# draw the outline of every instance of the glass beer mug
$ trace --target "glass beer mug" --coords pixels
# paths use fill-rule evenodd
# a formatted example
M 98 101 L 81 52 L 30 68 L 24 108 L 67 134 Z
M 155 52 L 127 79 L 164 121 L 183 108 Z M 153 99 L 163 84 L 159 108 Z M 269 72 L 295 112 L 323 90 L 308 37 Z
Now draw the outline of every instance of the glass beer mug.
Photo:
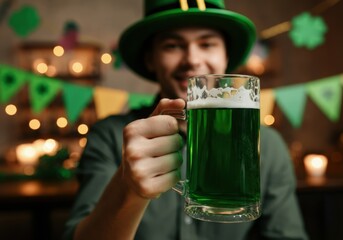
M 220 75 L 209 74 L 190 78 L 188 82 L 187 103 L 187 108 L 185 112 L 187 123 L 187 162 L 186 179 L 178 183 L 173 189 L 185 197 L 185 213 L 194 218 L 206 221 L 228 223 L 253 221 L 261 215 L 260 198 L 260 161 L 259 157 L 260 121 L 260 83 L 258 78 L 253 76 L 228 74 Z M 174 116 L 175 113 L 166 113 Z

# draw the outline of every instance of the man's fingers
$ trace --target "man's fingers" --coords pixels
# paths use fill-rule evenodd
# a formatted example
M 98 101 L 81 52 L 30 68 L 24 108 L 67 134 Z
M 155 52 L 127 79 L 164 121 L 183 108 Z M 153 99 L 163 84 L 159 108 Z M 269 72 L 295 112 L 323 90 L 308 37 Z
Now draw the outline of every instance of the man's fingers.
M 181 110 L 185 108 L 186 104 L 184 100 L 182 99 L 168 99 L 164 98 L 166 99 L 161 99 L 159 103 L 151 115 L 152 116 L 160 115 L 161 114 L 166 110 Z
M 146 119 L 137 120 L 127 125 L 124 129 L 123 133 L 124 139 L 129 139 L 135 136 L 142 136 L 149 139 L 161 136 L 166 136 L 171 135 L 177 133 L 179 129 L 177 120 L 173 117 L 166 115 L 160 115 L 158 116 L 150 117 Z
M 152 158 L 147 158 L 143 159 L 140 161 L 134 161 L 130 163 L 130 170 L 132 177 L 138 181 L 138 182 L 145 179 L 148 179 L 163 175 L 175 170 L 181 166 L 183 159 L 182 161 L 182 156 L 180 152 L 174 152 L 163 156 Z
M 183 145 L 183 140 L 180 134 L 173 134 L 173 135 L 160 137 L 151 139 L 148 140 L 148 144 L 145 146 L 145 150 L 148 156 L 159 157 L 157 156 L 162 156 L 169 153 L 175 152 L 181 149 Z
M 142 136 L 149 139 L 157 137 L 171 135 L 179 131 L 179 127 L 178 122 L 174 117 L 167 115 L 160 115 L 166 110 L 180 110 L 184 109 L 185 105 L 185 101 L 181 99 L 169 100 L 171 99 L 162 99 L 149 118 L 137 120 L 127 125 L 124 129 L 124 139 L 130 139 L 136 136 Z
M 153 178 L 147 179 L 146 181 L 142 181 L 139 190 L 141 196 L 146 198 L 153 199 L 159 196 L 160 196 L 160 194 L 165 192 L 171 189 L 180 179 L 180 170 L 176 169 L 176 170 L 170 172 Z
M 149 118 L 133 121 L 124 128 L 123 133 L 124 142 L 123 147 L 123 153 L 124 175 L 132 188 L 137 192 L 137 194 L 144 197 L 153 198 L 170 189 L 179 179 L 179 168 L 182 162 L 182 157 L 178 151 L 182 148 L 183 142 L 182 138 L 179 134 L 179 126 L 178 121 L 174 117 L 167 115 L 160 115 L 166 110 L 183 110 L 185 106 L 185 101 L 181 99 L 176 100 L 162 99 L 151 116 Z

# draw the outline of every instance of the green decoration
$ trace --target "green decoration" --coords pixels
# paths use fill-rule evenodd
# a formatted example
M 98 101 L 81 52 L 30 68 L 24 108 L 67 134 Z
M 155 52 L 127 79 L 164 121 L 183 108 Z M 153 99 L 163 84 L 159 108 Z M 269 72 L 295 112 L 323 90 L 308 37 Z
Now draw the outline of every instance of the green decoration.
M 63 162 L 69 158 L 70 154 L 68 150 L 69 149 L 63 148 L 59 150 L 58 150 L 56 154 L 51 156 L 48 155 L 44 155 L 39 158 L 39 161 L 37 166 L 36 171 L 35 177 L 42 179 L 49 180 L 61 180 L 70 179 L 74 176 L 74 172 L 72 170 L 66 169 L 63 166 Z
M 148 106 L 152 105 L 155 97 L 154 95 L 142 94 L 130 93 L 129 96 L 128 102 L 130 110 L 131 109 L 136 109 L 142 106 Z
M 309 49 L 313 49 L 320 45 L 324 43 L 325 39 L 324 40 L 324 35 L 327 31 L 327 27 L 324 21 L 321 17 L 315 17 L 311 16 L 309 12 L 305 12 L 293 18 L 291 22 L 292 23 L 292 27 L 289 33 L 289 35 L 293 42 L 295 46 L 300 47 L 304 46 Z
M 115 61 L 113 61 L 113 65 L 115 69 L 120 69 L 122 66 L 122 58 L 118 50 L 113 50 L 112 53 L 115 59 Z
M 326 116 L 332 121 L 338 121 L 340 115 L 341 103 L 342 94 L 341 77 L 339 76 L 335 76 L 323 79 L 309 83 L 307 83 L 307 89 L 308 93 L 311 98 L 317 105 Z
M 36 29 L 40 24 L 40 18 L 37 11 L 34 7 L 29 5 L 25 5 L 17 11 L 16 11 L 10 16 L 8 24 L 17 35 L 21 37 L 26 37 Z
M 75 48 L 78 43 L 78 34 L 79 29 L 78 25 L 74 22 L 73 21 L 69 21 L 65 24 L 64 29 L 64 31 L 61 39 L 59 42 L 60 45 L 66 50 L 70 50 Z
M 26 81 L 27 73 L 23 71 L 15 69 L 10 67 L 4 66 L 0 66 L 0 102 L 3 103 L 7 103 L 22 87 Z
M 77 26 L 76 22 L 72 21 L 67 21 L 64 26 L 64 33 L 66 33 L 72 31 L 78 31 L 79 29 L 78 24 Z
M 76 122 L 76 121 L 79 117 L 81 113 L 89 103 L 92 99 L 93 95 L 93 88 L 85 86 L 81 86 L 73 84 L 67 84 L 67 83 L 63 85 L 63 99 L 65 104 L 67 116 L 69 121 L 72 123 Z
M 61 88 L 62 86 L 62 82 L 55 79 L 44 77 L 33 75 L 31 75 L 30 80 L 29 89 L 31 105 L 33 112 L 38 113 L 40 113 L 53 99 Z
M 303 118 L 306 102 L 306 89 L 304 84 L 300 84 L 298 85 L 289 86 L 285 87 L 282 87 L 275 89 L 275 98 L 278 105 L 290 122 L 293 127 L 298 128 L 302 125 Z

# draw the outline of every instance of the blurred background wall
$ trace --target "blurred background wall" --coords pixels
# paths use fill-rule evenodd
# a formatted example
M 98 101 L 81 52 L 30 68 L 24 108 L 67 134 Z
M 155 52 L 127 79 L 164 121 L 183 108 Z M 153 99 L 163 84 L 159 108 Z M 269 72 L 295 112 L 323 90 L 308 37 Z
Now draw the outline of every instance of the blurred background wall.
M 309 0 L 277 0 L 241 1 L 227 0 L 226 4 L 228 9 L 242 13 L 252 19 L 256 25 L 263 49 L 262 57 L 265 71 L 258 72 L 245 66 L 236 72 L 255 74 L 261 78 L 263 90 L 273 90 L 286 86 L 292 86 L 309 83 L 322 79 L 343 74 L 341 56 L 343 52 L 343 40 L 342 21 L 343 3 L 339 1 Z M 0 64 L 10 66 L 19 69 L 24 69 L 19 57 L 23 44 L 44 43 L 57 44 L 62 38 L 68 22 L 76 24 L 78 31 L 78 42 L 97 46 L 99 56 L 103 53 L 109 53 L 113 54 L 120 34 L 128 25 L 139 19 L 142 15 L 143 2 L 134 0 L 117 1 L 107 0 L 92 1 L 88 0 L 1 0 L 0 5 Z M 319 153 L 327 155 L 332 164 L 328 167 L 340 166 L 343 160 L 343 130 L 341 106 L 339 106 L 339 116 L 336 121 L 330 120 L 323 112 L 314 101 L 307 96 L 305 104 L 303 119 L 300 127 L 294 127 L 287 118 L 279 105 L 275 103 L 270 114 L 275 118 L 272 126 L 279 130 L 285 139 L 294 158 L 295 168 L 303 168 L 302 159 L 306 153 Z M 124 65 L 115 68 L 114 59 L 110 64 L 101 64 L 99 58 L 99 73 L 96 78 L 91 78 L 79 83 L 95 87 L 101 87 L 120 90 L 130 93 L 138 93 L 152 95 L 158 92 L 157 86 L 131 73 Z M 312 16 L 321 17 L 327 28 L 324 38 L 323 43 L 311 49 L 304 47 L 296 46 L 290 36 L 290 29 L 283 31 L 278 28 L 279 32 L 272 36 L 267 37 L 263 35 L 264 31 L 281 23 L 287 23 L 304 12 L 316 13 Z M 60 132 L 54 131 L 35 133 L 25 125 L 28 121 L 28 115 L 10 116 L 5 113 L 6 104 L 0 104 L 0 155 L 3 162 L 11 153 L 11 148 L 17 144 L 41 137 L 53 137 L 58 138 Z M 38 27 L 25 37 L 19 36 L 9 24 L 10 17 L 24 6 L 31 6 L 38 12 L 40 20 Z M 22 220 L 22 226 L 25 232 L 27 215 L 21 213 L 17 218 L 12 215 L 0 215 L 0 235 L 13 230 L 6 227 L 6 223 L 16 222 L 13 218 Z M 24 89 L 13 98 L 26 108 L 30 109 L 28 96 Z M 61 230 L 61 226 L 67 215 L 67 210 L 56 217 L 55 227 L 56 237 Z M 97 118 L 87 116 L 95 114 L 93 102 L 86 116 L 80 120 L 90 119 L 87 124 L 91 125 Z M 74 130 L 69 130 L 73 133 L 62 135 L 67 139 L 78 139 L 82 137 Z M 49 108 L 43 112 L 43 116 L 54 114 Z M 62 104 L 57 99 L 53 106 Z M 21 232 L 16 232 L 18 239 Z M 72 81 L 66 77 L 65 81 Z

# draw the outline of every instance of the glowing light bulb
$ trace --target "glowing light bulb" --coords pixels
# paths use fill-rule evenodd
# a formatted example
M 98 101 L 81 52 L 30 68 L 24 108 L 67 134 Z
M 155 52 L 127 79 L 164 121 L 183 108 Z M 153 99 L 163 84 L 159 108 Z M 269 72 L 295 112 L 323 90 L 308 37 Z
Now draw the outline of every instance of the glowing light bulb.
M 79 141 L 79 146 L 83 148 L 85 147 L 87 142 L 87 138 L 81 138 Z
M 57 70 L 55 66 L 51 65 L 49 65 L 47 70 L 46 73 L 47 76 L 52 77 L 56 75 L 57 74 Z
M 88 126 L 85 124 L 81 124 L 78 126 L 78 130 L 79 134 L 85 135 L 86 133 L 87 135 L 88 130 Z
M 6 114 L 10 115 L 11 116 L 15 115 L 17 112 L 17 107 L 15 105 L 11 104 L 10 104 L 6 106 L 5 110 Z
M 36 68 L 37 72 L 41 74 L 45 74 L 48 70 L 48 68 L 47 64 L 42 62 L 43 63 L 39 63 Z
M 81 73 L 83 70 L 83 65 L 79 62 L 74 62 L 72 65 L 72 71 L 75 73 Z
M 31 121 L 30 119 L 29 126 L 32 130 L 36 130 L 40 128 L 41 124 L 39 120 L 35 119 L 32 119 Z
M 59 128 L 65 128 L 67 126 L 68 122 L 66 118 L 62 117 L 61 117 L 57 119 L 56 123 Z
M 54 55 L 58 57 L 60 57 L 64 55 L 64 48 L 61 46 L 55 46 L 53 50 Z
M 38 72 L 37 68 L 38 70 L 38 65 L 42 63 L 46 64 L 45 63 L 45 60 L 41 58 L 38 58 L 34 60 L 32 66 L 33 71 Z M 42 64 L 41 66 L 43 66 Z
M 47 154 L 51 155 L 56 152 L 58 145 L 57 141 L 53 139 L 48 139 L 44 142 L 43 149 L 46 154 Z
M 275 119 L 274 116 L 270 115 L 266 115 L 264 118 L 264 123 L 269 126 L 273 125 L 275 123 Z
M 103 55 L 102 53 L 101 60 L 104 64 L 108 64 L 111 63 L 112 59 L 111 55 L 108 53 L 104 53 Z

